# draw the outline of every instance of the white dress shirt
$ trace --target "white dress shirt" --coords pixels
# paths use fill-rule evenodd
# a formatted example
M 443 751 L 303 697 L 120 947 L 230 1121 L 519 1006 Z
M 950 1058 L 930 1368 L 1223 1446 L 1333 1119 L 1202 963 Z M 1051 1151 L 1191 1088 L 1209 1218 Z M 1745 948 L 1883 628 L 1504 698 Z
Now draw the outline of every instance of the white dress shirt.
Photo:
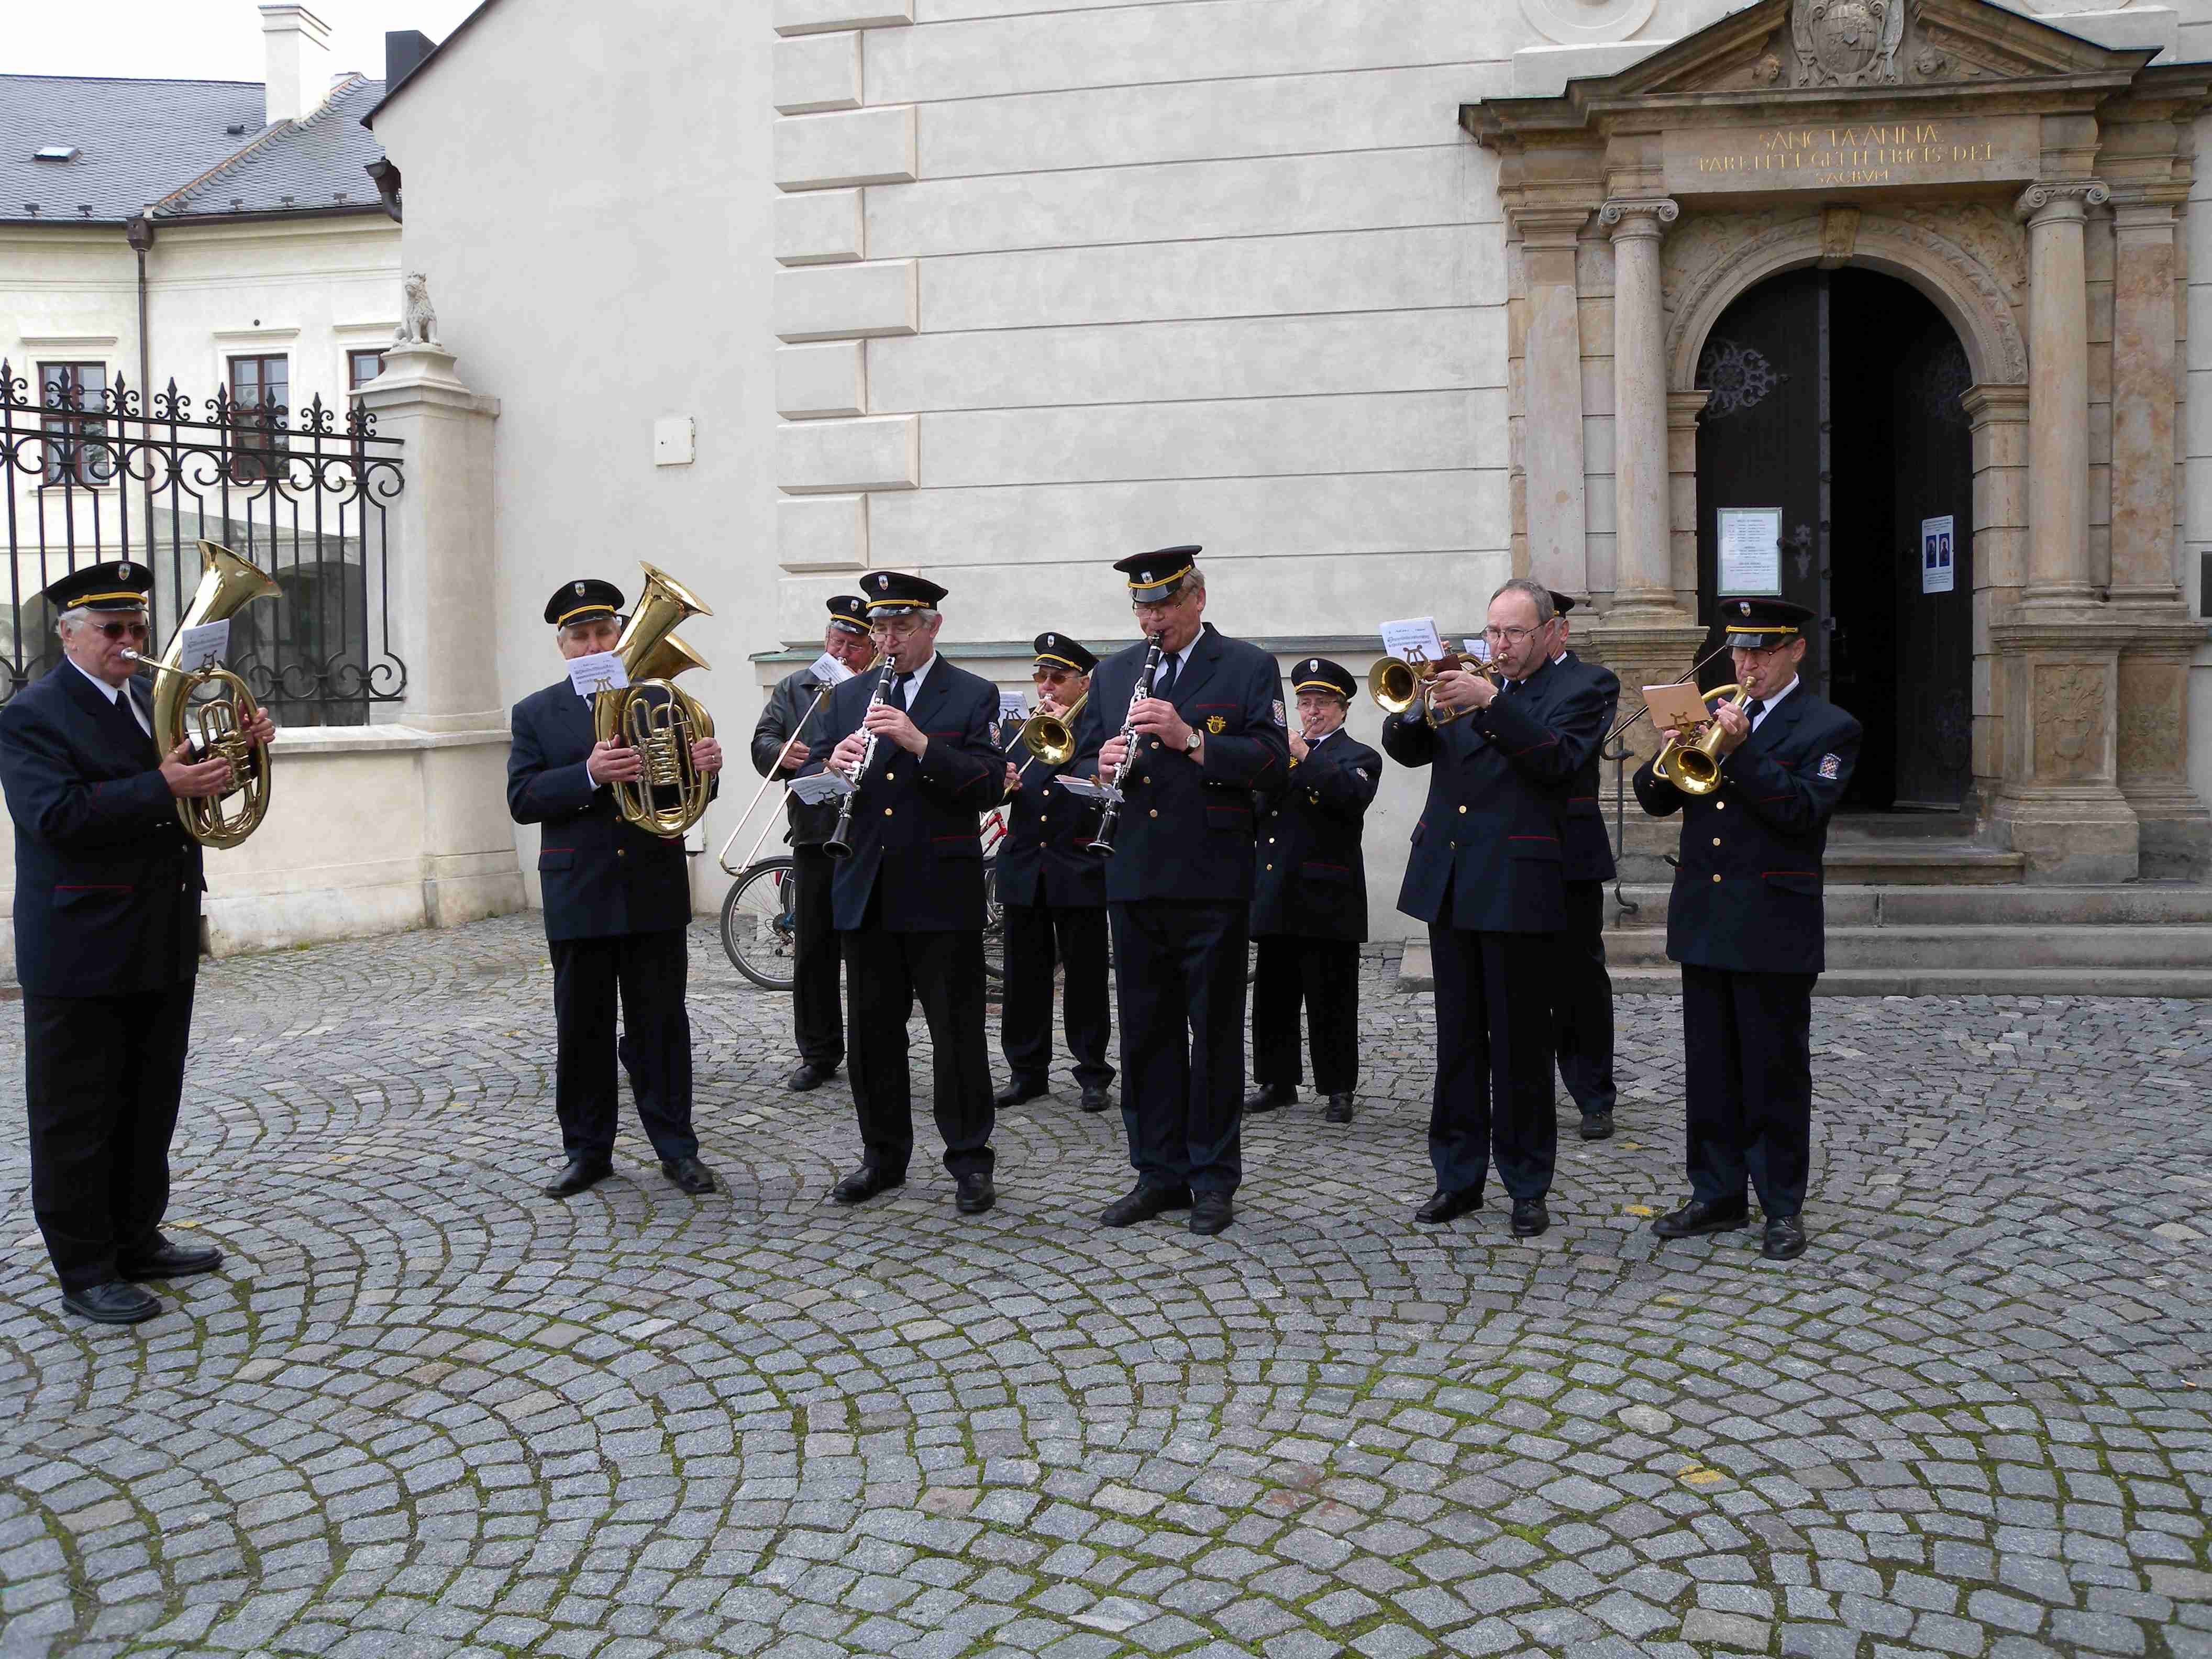
M 154 735 L 148 717 L 140 708 L 136 701 L 125 696 L 125 688 L 117 687 L 82 669 L 73 659 L 64 659 L 112 703 L 121 698 L 139 726 L 149 738 Z

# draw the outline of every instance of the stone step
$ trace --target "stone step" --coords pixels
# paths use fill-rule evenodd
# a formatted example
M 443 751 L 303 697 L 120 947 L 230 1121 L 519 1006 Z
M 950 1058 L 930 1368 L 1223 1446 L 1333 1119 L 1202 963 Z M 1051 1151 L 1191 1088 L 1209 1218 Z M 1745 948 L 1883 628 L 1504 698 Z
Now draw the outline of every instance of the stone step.
M 2014 884 L 2023 882 L 2027 863 L 2023 854 L 1961 842 L 1849 837 L 1831 842 L 1824 867 L 1831 882 L 1856 884 L 1940 886 Z
M 2008 969 L 2065 969 L 2076 976 L 2078 990 L 2091 992 L 2110 970 L 2212 969 L 2212 926 L 2136 927 L 1832 927 L 1826 931 L 1826 957 L 1831 971 L 1862 969 L 1919 972 L 1969 969 L 2000 964 Z M 1608 932 L 1606 938 L 1608 961 L 1625 968 L 1666 965 L 1664 929 L 1643 927 Z
M 1860 968 L 1839 969 L 1823 974 L 1815 983 L 1816 995 L 1862 997 L 2085 996 L 2212 1000 L 2212 968 L 2100 969 L 2087 976 L 2079 969 L 1984 967 L 1942 969 Z M 1669 965 L 1624 969 L 1612 975 L 1615 995 L 1680 995 L 1680 969 Z
M 1826 888 L 1826 920 L 1830 929 L 1849 927 L 1917 927 L 2212 925 L 2212 885 L 2178 882 L 2150 882 L 2097 886 L 2042 885 L 1933 887 L 1899 887 L 1838 883 L 1832 878 Z M 1632 914 L 1621 911 L 1607 890 L 1609 928 L 1614 931 L 1664 927 L 1672 884 L 1626 884 L 1618 890 L 1638 908 Z

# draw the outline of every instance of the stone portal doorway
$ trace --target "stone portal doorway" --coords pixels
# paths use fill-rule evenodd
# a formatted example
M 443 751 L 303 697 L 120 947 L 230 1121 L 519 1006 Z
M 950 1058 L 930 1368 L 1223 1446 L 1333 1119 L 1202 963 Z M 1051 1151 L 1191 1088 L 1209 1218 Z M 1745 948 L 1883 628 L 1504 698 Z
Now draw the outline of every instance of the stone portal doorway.
M 1972 790 L 1972 458 L 1969 418 L 1960 398 L 1972 383 L 1966 349 L 1947 319 L 1911 284 L 1873 270 L 1797 269 L 1759 283 L 1732 301 L 1705 339 L 1696 383 L 1709 392 L 1697 432 L 1698 604 L 1709 653 L 1721 643 L 1713 604 L 1726 591 L 1778 591 L 1826 618 L 1802 665 L 1807 684 L 1860 718 L 1867 736 L 1848 802 L 1871 810 L 1957 811 Z M 1778 511 L 1780 548 L 1771 585 L 1745 576 L 1761 563 L 1754 546 Z M 1724 656 L 1700 677 L 1711 686 L 1732 678 Z M 1736 553 L 1723 552 L 1723 530 L 1733 522 L 1741 538 Z

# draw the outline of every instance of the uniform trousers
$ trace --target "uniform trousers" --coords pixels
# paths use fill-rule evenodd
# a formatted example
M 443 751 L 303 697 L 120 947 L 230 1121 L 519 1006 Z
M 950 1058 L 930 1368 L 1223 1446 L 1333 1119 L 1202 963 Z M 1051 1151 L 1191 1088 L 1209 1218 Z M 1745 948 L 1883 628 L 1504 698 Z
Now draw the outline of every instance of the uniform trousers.
M 196 982 L 187 978 L 163 990 L 108 996 L 24 995 L 26 1082 L 33 1211 L 64 1291 L 73 1294 L 117 1278 L 117 1261 L 152 1253 L 169 1192 L 168 1152 L 178 1117 Z
M 1324 1095 L 1352 1092 L 1358 1079 L 1358 943 L 1349 940 L 1269 934 L 1258 936 L 1256 971 L 1252 986 L 1252 1078 L 1261 1085 L 1295 1085 L 1302 1081 L 1298 1017 L 1303 1004 L 1311 1049 L 1315 1089 Z
M 1081 1087 L 1105 1088 L 1116 1075 L 1105 1056 L 1111 1027 L 1108 988 L 1108 927 L 1103 906 L 1060 908 L 1010 904 L 1003 907 L 1004 975 L 1002 988 L 1001 1049 L 1017 1082 L 1046 1082 L 1053 1057 L 1051 1030 L 1054 965 L 1064 968 L 1064 1025 L 1075 1079 Z
M 1244 1073 L 1249 904 L 1153 898 L 1109 902 L 1121 1028 L 1122 1112 L 1133 1166 L 1144 1183 L 1231 1194 L 1241 1182 L 1241 1113 Z
M 1556 1041 L 1559 1072 L 1571 1097 L 1584 1115 L 1613 1112 L 1617 1100 L 1613 1073 L 1613 1006 L 1603 939 L 1604 882 L 1565 882 L 1568 925 L 1559 937 L 1555 969 Z
M 1431 925 L 1438 1054 L 1428 1144 L 1439 1190 L 1480 1192 L 1493 1160 L 1506 1193 L 1514 1199 L 1544 1198 L 1553 1183 L 1558 1128 L 1553 1105 L 1551 994 L 1545 969 L 1557 938 L 1553 934 L 1477 932 Z
M 895 1177 L 907 1173 L 914 1146 L 908 1024 L 919 999 L 932 1041 L 933 1110 L 947 1170 L 955 1176 L 992 1171 L 995 1158 L 990 1142 L 994 1119 L 986 1024 L 981 929 L 895 933 L 880 927 L 880 893 L 872 896 L 860 928 L 841 932 L 848 994 L 848 1072 L 860 1130 L 865 1162 Z
M 1807 1192 L 1811 1139 L 1810 1001 L 1816 975 L 1719 969 L 1684 963 L 1682 969 L 1686 1066 L 1687 1170 L 1695 1200 L 1732 1207 L 1744 1203 L 1747 1179 L 1769 1221 L 1800 1213 Z
M 692 1060 L 685 993 L 688 969 L 686 932 L 681 927 L 635 933 L 549 941 L 555 971 L 557 1044 L 556 1107 L 567 1158 L 603 1163 L 611 1155 L 617 1129 L 617 1010 L 621 1009 L 621 1061 L 629 1074 L 641 1126 L 664 1163 L 696 1157 L 700 1147 L 692 1127 Z
M 843 1062 L 845 1036 L 840 992 L 840 946 L 835 925 L 832 891 L 834 862 L 817 843 L 793 846 L 794 955 L 793 1023 L 795 1045 L 802 1062 L 831 1070 Z

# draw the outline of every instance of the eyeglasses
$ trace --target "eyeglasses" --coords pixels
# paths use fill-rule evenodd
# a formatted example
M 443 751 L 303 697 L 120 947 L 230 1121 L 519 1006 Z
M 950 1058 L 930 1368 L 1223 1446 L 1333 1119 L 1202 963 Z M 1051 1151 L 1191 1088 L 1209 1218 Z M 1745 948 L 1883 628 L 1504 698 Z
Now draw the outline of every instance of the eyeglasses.
M 112 641 L 128 635 L 136 639 L 143 639 L 148 635 L 150 628 L 145 621 L 130 623 L 111 622 L 91 624 L 97 632 Z
M 1516 645 L 1540 632 L 1546 624 L 1540 624 L 1535 628 L 1520 627 L 1504 628 L 1487 625 L 1483 631 L 1486 637 L 1492 641 L 1511 645 Z
M 1165 599 L 1154 601 L 1133 601 L 1133 611 L 1138 613 L 1164 611 L 1182 603 L 1195 590 L 1185 589 Z
M 899 617 L 872 621 L 868 628 L 872 635 L 904 640 L 921 630 L 925 624 L 921 618 L 912 617 Z

